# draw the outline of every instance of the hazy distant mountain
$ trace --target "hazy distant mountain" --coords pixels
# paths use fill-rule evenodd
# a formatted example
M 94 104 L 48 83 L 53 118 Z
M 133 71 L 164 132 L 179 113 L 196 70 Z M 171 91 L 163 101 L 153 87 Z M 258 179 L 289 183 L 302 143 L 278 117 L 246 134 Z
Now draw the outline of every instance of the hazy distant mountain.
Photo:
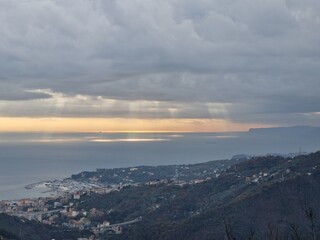
M 292 127 L 284 127 L 266 128 L 252 128 L 247 131 L 251 134 L 275 134 L 279 135 L 284 134 L 302 134 L 300 133 L 307 134 L 312 134 L 319 133 L 320 131 L 320 127 L 304 126 L 294 126 Z

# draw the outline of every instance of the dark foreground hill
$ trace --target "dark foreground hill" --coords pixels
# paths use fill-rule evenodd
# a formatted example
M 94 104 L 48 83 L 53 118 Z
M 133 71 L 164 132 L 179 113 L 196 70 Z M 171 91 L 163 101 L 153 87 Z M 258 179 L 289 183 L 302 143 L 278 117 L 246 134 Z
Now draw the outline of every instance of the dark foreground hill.
M 12 217 L 4 214 L 0 214 L 0 236 L 1 236 L 5 239 L 49 239 L 50 237 L 49 229 L 45 226 L 41 224 L 39 224 L 35 222 L 27 221 L 20 219 L 16 217 Z
M 81 234 L 77 231 L 69 231 L 67 232 L 60 229 L 39 223 L 34 221 L 30 221 L 16 217 L 14 217 L 4 214 L 0 214 L 0 239 L 9 240 L 29 240 L 62 239 L 71 239 L 69 240 L 77 239 Z
M 279 239 L 320 239 L 319 231 L 320 201 L 320 151 L 309 155 L 290 158 L 271 156 L 253 158 L 230 166 L 219 175 L 214 175 L 203 182 L 192 184 L 175 180 L 161 181 L 155 184 L 143 184 L 139 186 L 128 186 L 108 194 L 96 194 L 85 196 L 79 200 L 72 201 L 80 209 L 84 209 L 89 212 L 93 208 L 99 211 L 99 220 L 108 219 L 112 224 L 116 223 L 127 222 L 134 219 L 142 219 L 134 224 L 123 226 L 122 234 L 116 234 L 102 231 L 95 239 L 133 239 L 137 240 L 150 239 L 176 240 L 193 239 Z M 37 223 L 10 218 L 4 215 L 0 215 L 0 235 L 10 238 L 19 237 L 19 231 L 30 234 L 30 238 L 19 238 L 23 239 L 49 239 L 48 237 L 59 239 L 77 239 L 66 235 L 68 232 L 58 235 L 59 229 L 46 227 Z M 7 222 L 6 217 L 10 220 L 11 224 L 3 225 Z M 76 234 L 81 235 L 81 231 Z
M 309 177 L 303 176 L 270 186 L 266 185 L 253 189 L 248 189 L 232 199 L 226 199 L 226 203 L 216 206 L 212 205 L 200 213 L 179 221 L 153 221 L 142 223 L 134 228 L 129 229 L 125 234 L 113 239 L 220 239 L 224 239 L 227 235 L 226 226 L 233 237 L 229 239 L 250 239 L 250 235 L 254 239 L 320 239 L 317 232 L 316 238 L 312 236 L 311 222 L 307 215 L 314 213 L 318 216 L 320 207 L 319 201 L 320 197 L 319 193 L 320 185 L 320 173 L 316 172 L 315 174 Z M 314 222 L 318 223 L 318 217 Z
M 125 215 L 131 215 L 135 212 L 140 212 L 145 220 L 125 230 L 122 235 L 114 236 L 113 239 L 226 239 L 229 232 L 229 239 L 320 239 L 317 228 L 320 205 L 320 152 L 290 159 L 278 157 L 265 157 L 252 159 L 234 166 L 221 176 L 201 184 L 184 186 L 176 189 L 166 186 L 158 186 L 159 194 L 147 195 L 143 193 L 135 197 L 135 206 L 132 210 L 127 199 L 123 199 L 118 203 L 120 209 L 116 210 L 117 204 L 112 204 L 115 210 Z M 160 198 L 166 196 L 167 202 L 158 201 L 155 208 L 145 206 L 140 209 L 140 203 L 156 197 Z M 144 208 L 153 209 L 145 213 Z M 132 193 L 127 189 L 128 197 Z M 125 214 L 126 209 L 131 209 Z

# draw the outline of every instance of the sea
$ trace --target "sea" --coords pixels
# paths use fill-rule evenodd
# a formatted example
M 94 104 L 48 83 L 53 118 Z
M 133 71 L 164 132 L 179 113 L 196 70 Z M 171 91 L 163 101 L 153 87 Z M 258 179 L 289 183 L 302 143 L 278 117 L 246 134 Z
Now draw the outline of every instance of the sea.
M 301 151 L 310 152 L 320 150 L 320 128 L 298 127 L 294 128 L 254 129 L 247 132 L 201 133 L 100 133 L 0 133 L 0 200 L 10 200 L 44 196 L 40 190 L 28 190 L 23 187 L 29 184 L 47 180 L 62 179 L 83 171 L 92 171 L 98 168 L 115 168 L 148 165 L 150 166 L 180 164 L 191 164 L 223 159 L 229 159 L 238 154 L 259 155 L 272 154 L 270 153 L 284 154 Z

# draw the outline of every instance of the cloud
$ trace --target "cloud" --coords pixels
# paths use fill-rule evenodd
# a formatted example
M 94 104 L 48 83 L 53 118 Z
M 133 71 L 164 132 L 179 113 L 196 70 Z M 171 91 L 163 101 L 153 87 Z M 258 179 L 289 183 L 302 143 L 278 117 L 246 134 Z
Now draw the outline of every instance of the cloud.
M 2 116 L 40 116 L 44 115 L 77 116 L 164 118 L 170 117 L 185 118 L 217 118 L 245 122 L 261 122 L 284 124 L 288 121 L 297 124 L 315 122 L 320 117 L 315 113 L 320 112 L 320 85 L 318 77 L 320 73 L 320 32 L 320 2 L 315 0 L 307 0 L 302 3 L 298 0 L 232 0 L 228 1 L 216 0 L 164 0 L 159 2 L 146 0 L 119 1 L 85 0 L 72 1 L 52 0 L 5 0 L 0 2 L 0 108 Z M 45 91 L 36 89 L 50 89 Z
M 0 103 L 1 105 L 1 100 L 4 101 L 20 101 L 31 100 L 40 99 L 51 98 L 51 95 L 45 92 L 25 89 L 22 87 L 18 85 L 13 85 L 9 83 L 1 83 L 0 94 Z

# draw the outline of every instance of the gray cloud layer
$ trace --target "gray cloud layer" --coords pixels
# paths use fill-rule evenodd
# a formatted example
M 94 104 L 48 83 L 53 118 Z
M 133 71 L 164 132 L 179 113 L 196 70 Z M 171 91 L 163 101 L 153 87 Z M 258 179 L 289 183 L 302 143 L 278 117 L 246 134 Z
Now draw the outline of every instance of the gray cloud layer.
M 320 108 L 320 11 L 320 2 L 316 0 L 229 0 L 164 0 L 160 1 L 140 0 L 123 1 L 81 0 L 74 1 L 56 0 L 2 0 L 0 4 L 0 110 L 1 116 L 60 116 L 141 117 L 220 118 L 240 122 L 252 122 L 278 124 L 318 124 Z M 39 91 L 35 89 L 51 89 Z

